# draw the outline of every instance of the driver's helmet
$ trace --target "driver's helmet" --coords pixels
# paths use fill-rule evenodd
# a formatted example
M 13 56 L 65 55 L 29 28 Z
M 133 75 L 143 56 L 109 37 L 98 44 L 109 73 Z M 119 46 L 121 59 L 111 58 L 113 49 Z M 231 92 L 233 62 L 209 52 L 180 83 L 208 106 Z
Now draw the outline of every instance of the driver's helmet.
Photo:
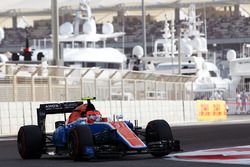
M 100 112 L 95 110 L 96 111 L 88 111 L 86 117 L 87 115 L 87 122 L 90 123 L 96 122 L 100 122 L 102 119 Z

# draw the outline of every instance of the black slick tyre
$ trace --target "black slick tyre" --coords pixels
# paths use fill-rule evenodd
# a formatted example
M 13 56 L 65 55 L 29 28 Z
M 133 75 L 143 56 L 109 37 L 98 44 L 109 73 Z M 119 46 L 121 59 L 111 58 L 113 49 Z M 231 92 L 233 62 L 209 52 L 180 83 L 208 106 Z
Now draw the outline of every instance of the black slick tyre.
M 146 128 L 146 143 L 147 145 L 151 143 L 164 141 L 168 141 L 173 140 L 173 137 L 171 129 L 168 123 L 164 120 L 154 120 L 149 122 Z M 150 153 L 155 157 L 161 157 L 166 155 L 170 153 L 172 151 L 170 150 L 164 150 L 166 151 L 161 151 L 158 152 L 156 151 Z
M 39 127 L 34 125 L 30 125 L 28 126 L 23 126 L 19 129 L 17 139 L 18 151 L 20 155 L 23 159 L 38 159 L 41 157 L 43 148 L 43 135 Z
M 92 153 L 91 155 L 86 153 L 86 149 L 91 148 L 93 148 L 94 143 L 93 142 L 93 137 L 90 128 L 87 126 L 77 126 L 71 130 L 69 134 L 68 149 L 70 158 L 75 161 L 84 160 L 88 160 L 94 157 Z

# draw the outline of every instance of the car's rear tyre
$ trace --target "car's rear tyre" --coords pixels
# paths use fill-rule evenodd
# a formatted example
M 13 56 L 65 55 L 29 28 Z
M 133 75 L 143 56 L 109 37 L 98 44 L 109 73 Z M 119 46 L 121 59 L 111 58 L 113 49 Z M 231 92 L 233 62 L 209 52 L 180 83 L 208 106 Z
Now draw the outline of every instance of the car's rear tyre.
M 171 129 L 168 123 L 164 120 L 154 120 L 149 122 L 146 128 L 146 143 L 147 145 L 153 142 L 166 141 L 173 140 L 173 137 Z M 151 154 L 155 157 L 161 157 L 166 155 L 170 153 L 172 151 L 170 150 L 166 150 L 157 152 L 151 152 Z
M 94 157 L 94 153 L 93 146 L 94 146 L 93 137 L 90 128 L 87 126 L 77 126 L 71 130 L 69 134 L 69 138 L 68 145 L 69 155 L 71 159 L 76 161 L 83 160 L 88 160 Z
M 39 127 L 34 125 L 30 125 L 28 126 L 23 126 L 19 129 L 17 139 L 18 151 L 20 155 L 23 159 L 38 159 L 41 157 L 43 148 L 43 135 Z

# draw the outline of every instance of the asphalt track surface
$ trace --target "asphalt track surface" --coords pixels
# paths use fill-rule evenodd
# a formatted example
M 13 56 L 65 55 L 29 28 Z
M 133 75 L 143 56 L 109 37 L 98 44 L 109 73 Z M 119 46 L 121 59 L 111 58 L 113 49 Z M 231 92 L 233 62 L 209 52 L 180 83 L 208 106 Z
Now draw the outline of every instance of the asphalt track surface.
M 112 158 L 100 159 L 96 159 L 91 161 L 85 162 L 75 162 L 66 157 L 59 157 L 44 155 L 41 159 L 37 160 L 22 160 L 19 155 L 17 151 L 16 141 L 0 141 L 0 167 L 68 167 L 136 167 L 221 167 L 242 166 L 246 167 L 246 165 L 217 164 L 208 163 L 188 162 L 174 161 L 166 159 L 158 158 L 154 158 L 150 155 L 132 155 L 123 157 L 119 159 Z M 173 126 L 172 129 L 174 138 L 180 140 L 183 151 L 193 151 L 202 149 L 206 149 L 226 147 L 246 145 L 250 145 L 250 120 L 246 120 L 244 121 L 233 121 L 221 123 L 217 124 L 217 123 L 189 125 L 181 126 Z

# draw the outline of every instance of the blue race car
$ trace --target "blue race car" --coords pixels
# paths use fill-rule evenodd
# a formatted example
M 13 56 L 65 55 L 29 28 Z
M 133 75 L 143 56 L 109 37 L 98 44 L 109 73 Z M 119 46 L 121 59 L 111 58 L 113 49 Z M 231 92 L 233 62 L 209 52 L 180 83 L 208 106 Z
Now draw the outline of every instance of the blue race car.
M 149 153 L 156 157 L 161 157 L 166 155 L 173 151 L 180 151 L 180 144 L 178 140 L 174 140 L 170 126 L 165 120 L 155 120 L 151 121 L 147 124 L 146 129 L 143 129 L 135 124 L 135 125 L 129 121 L 124 121 L 116 120 L 110 121 L 106 118 L 102 118 L 100 112 L 96 110 L 91 100 L 96 98 L 84 98 L 88 101 L 85 105 L 82 101 L 58 103 L 41 104 L 37 111 L 37 115 L 38 125 L 34 125 L 22 126 L 19 130 L 17 138 L 18 149 L 20 156 L 24 159 L 38 159 L 44 154 L 70 156 L 71 159 L 76 160 L 87 160 L 105 155 L 111 156 L 114 155 L 122 156 L 130 154 L 142 154 Z M 64 121 L 59 121 L 55 122 L 55 131 L 51 134 L 46 132 L 45 125 L 46 115 L 48 114 L 64 114 Z M 66 122 L 66 113 L 71 113 L 71 114 Z

